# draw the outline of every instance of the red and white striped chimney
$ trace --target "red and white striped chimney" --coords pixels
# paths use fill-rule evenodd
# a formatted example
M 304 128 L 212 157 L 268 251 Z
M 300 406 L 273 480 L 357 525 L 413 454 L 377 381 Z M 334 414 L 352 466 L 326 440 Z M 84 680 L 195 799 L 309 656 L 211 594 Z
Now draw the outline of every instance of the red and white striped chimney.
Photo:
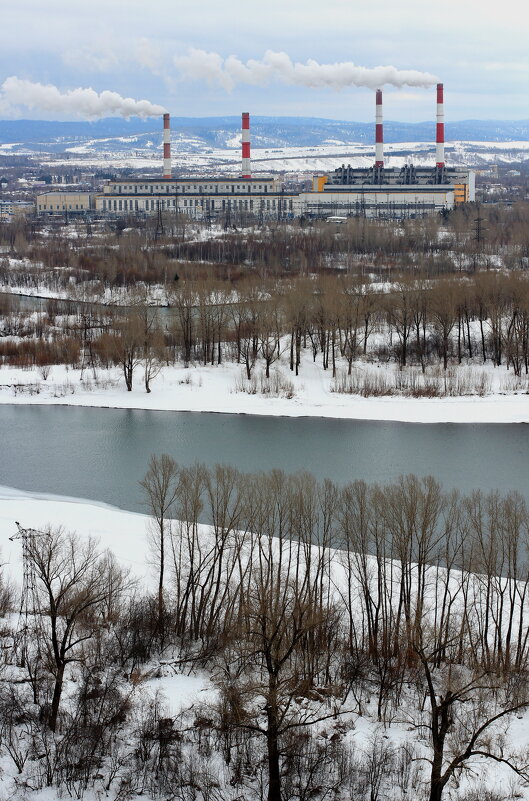
M 384 167 L 383 139 L 383 122 L 382 99 L 382 91 L 377 89 L 376 94 L 376 144 L 375 167 Z
M 437 87 L 437 109 L 436 132 L 436 166 L 442 169 L 445 165 L 444 132 L 444 97 L 443 84 L 438 82 Z
M 242 112 L 242 177 L 247 179 L 251 178 L 250 151 L 250 116 L 248 112 Z
M 170 114 L 166 112 L 163 116 L 163 178 L 171 178 L 171 152 L 170 129 Z

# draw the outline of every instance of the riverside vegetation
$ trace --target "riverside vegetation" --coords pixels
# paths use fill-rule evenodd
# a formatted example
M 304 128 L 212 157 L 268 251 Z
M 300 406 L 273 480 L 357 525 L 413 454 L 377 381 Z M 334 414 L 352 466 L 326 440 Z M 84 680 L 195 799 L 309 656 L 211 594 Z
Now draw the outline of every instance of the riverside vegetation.
M 524 271 L 506 273 L 486 272 L 464 277 L 445 277 L 432 281 L 415 277 L 401 278 L 380 292 L 359 277 L 346 274 L 284 279 L 241 278 L 234 289 L 216 281 L 191 275 L 170 290 L 171 309 L 161 312 L 137 289 L 126 308 L 77 304 L 70 314 L 60 313 L 55 300 L 46 301 L 46 310 L 37 313 L 16 309 L 16 302 L 6 295 L 0 302 L 0 365 L 40 370 L 45 381 L 50 365 L 63 364 L 97 378 L 98 371 L 119 366 L 129 392 L 138 373 L 148 393 L 155 377 L 166 367 L 194 364 L 219 365 L 225 362 L 240 363 L 243 377 L 238 388 L 252 393 L 254 369 L 262 370 L 267 381 L 277 365 L 286 363 L 293 378 L 302 372 L 302 353 L 309 354 L 330 377 L 332 391 L 370 395 L 399 393 L 419 397 L 467 394 L 485 395 L 490 389 L 490 376 L 478 370 L 479 365 L 504 366 L 512 377 L 502 391 L 526 391 L 529 368 L 529 281 Z M 374 378 L 369 365 L 396 366 L 399 372 Z M 474 375 L 463 377 L 457 367 L 475 365 Z M 287 396 L 293 381 L 285 379 Z
M 111 304 L 77 303 L 67 315 L 51 299 L 41 313 L 22 312 L 6 294 L 0 302 L 0 365 L 44 369 L 56 363 L 91 372 L 94 380 L 98 370 L 120 365 L 127 390 L 139 371 L 146 391 L 164 366 L 239 362 L 246 380 L 237 381 L 238 388 L 251 393 L 260 385 L 268 392 L 271 369 L 283 362 L 298 376 L 304 351 L 332 375 L 332 391 L 367 395 L 404 394 L 420 397 L 489 393 L 491 377 L 483 371 L 464 376 L 456 369 L 462 365 L 504 365 L 513 377 L 502 384 L 502 391 L 526 391 L 529 360 L 528 204 L 519 203 L 510 208 L 470 206 L 456 210 L 445 219 L 433 217 L 396 224 L 355 218 L 337 230 L 323 222 L 310 226 L 283 224 L 237 231 L 203 230 L 190 235 L 187 218 L 168 218 L 163 235 L 154 236 L 152 221 L 129 220 L 131 228 L 115 222 L 116 230 L 101 230 L 72 237 L 69 227 L 42 229 L 23 222 L 0 225 L 0 239 L 11 252 L 0 260 L 0 285 L 17 292 L 51 291 L 74 298 L 99 299 Z M 396 366 L 400 373 L 374 377 L 370 369 L 354 370 L 367 363 Z M 292 380 L 285 378 L 278 394 L 292 396 Z M 171 307 L 162 314 L 152 304 L 161 298 Z M 251 377 L 256 366 L 264 372 L 264 379 Z
M 504 799 L 505 791 L 522 798 L 529 776 L 526 738 L 511 735 L 512 724 L 528 710 L 529 629 L 528 510 L 519 495 L 445 493 L 434 480 L 403 477 L 390 486 L 318 483 L 308 474 L 243 474 L 231 468 L 181 467 L 164 455 L 152 458 L 140 489 L 150 514 L 149 545 L 155 580 L 151 587 L 142 586 L 93 540 L 59 530 L 44 529 L 28 541 L 27 558 L 32 577 L 26 616 L 14 614 L 16 595 L 4 576 L 1 598 L 3 619 L 0 700 L 2 715 L 0 742 L 4 778 L 11 776 L 13 797 L 27 798 L 30 791 L 48 787 L 74 798 L 214 800 L 401 799 Z M 211 690 L 199 701 L 172 714 L 155 688 L 157 679 L 180 674 L 207 675 Z

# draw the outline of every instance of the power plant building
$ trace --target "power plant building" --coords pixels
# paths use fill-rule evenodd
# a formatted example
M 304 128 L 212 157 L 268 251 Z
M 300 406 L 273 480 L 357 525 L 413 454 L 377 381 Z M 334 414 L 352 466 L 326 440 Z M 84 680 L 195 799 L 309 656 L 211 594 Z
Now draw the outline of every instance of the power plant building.
M 399 169 L 376 168 L 356 169 L 344 165 L 336 170 L 331 175 L 315 177 L 313 181 L 313 191 L 300 196 L 302 211 L 306 215 L 319 217 L 331 215 L 376 217 L 396 219 L 421 216 L 454 208 L 458 204 L 475 200 L 475 186 L 473 171 L 444 167 L 441 172 L 436 168 L 416 168 L 409 166 Z
M 253 214 L 267 217 L 294 216 L 298 210 L 294 208 L 295 194 L 282 192 L 280 182 L 271 177 L 199 178 L 164 178 L 158 179 L 145 179 L 112 181 L 105 185 L 103 193 L 95 197 L 95 209 L 100 212 L 119 215 L 140 213 L 155 214 L 161 211 L 170 211 L 185 214 L 194 219 L 223 216 L 229 212 Z
M 384 163 L 384 149 L 382 91 L 376 93 L 375 157 L 372 167 L 362 169 L 343 164 L 328 175 L 315 176 L 311 191 L 284 191 L 280 181 L 273 177 L 252 175 L 250 149 L 250 114 L 242 113 L 241 137 L 242 141 L 241 174 L 237 177 L 172 177 L 170 115 L 163 114 L 163 171 L 159 178 L 142 178 L 109 181 L 102 192 L 86 202 L 53 193 L 39 196 L 37 211 L 85 211 L 92 206 L 99 214 L 112 216 L 151 215 L 167 212 L 183 214 L 198 220 L 248 216 L 261 220 L 270 219 L 289 219 L 298 217 L 323 218 L 334 216 L 357 216 L 400 219 L 447 211 L 458 205 L 475 199 L 474 173 L 470 170 L 446 167 L 444 151 L 444 109 L 443 84 L 437 84 L 436 164 L 430 167 L 406 165 L 401 168 L 387 168 Z
M 90 211 L 93 207 L 93 195 L 87 192 L 72 192 L 68 191 L 62 192 L 52 191 L 38 195 L 36 201 L 36 210 L 38 214 L 82 214 Z
M 303 213 L 312 216 L 332 215 L 378 217 L 398 219 L 414 216 L 419 216 L 451 209 L 459 204 L 475 200 L 475 176 L 472 171 L 446 167 L 444 144 L 444 92 L 442 84 L 437 84 L 436 161 L 435 167 L 416 167 L 412 164 L 399 168 L 386 168 L 384 164 L 383 135 L 382 90 L 376 91 L 375 161 L 373 167 L 361 169 L 343 165 L 328 176 L 316 177 L 313 182 L 313 192 L 303 195 L 301 199 Z

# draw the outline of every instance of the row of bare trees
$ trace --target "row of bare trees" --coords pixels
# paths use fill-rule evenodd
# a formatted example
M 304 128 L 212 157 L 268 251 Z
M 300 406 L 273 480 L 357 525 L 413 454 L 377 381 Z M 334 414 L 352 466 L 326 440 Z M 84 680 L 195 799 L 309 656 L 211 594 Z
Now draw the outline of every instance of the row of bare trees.
M 290 732 L 342 714 L 346 700 L 360 712 L 374 695 L 377 719 L 385 723 L 404 715 L 412 682 L 421 712 L 406 719 L 419 730 L 427 730 L 434 753 L 431 763 L 429 799 L 435 801 L 471 757 L 487 754 L 524 772 L 515 760 L 493 750 L 485 734 L 499 719 L 527 706 L 529 697 L 523 688 L 528 665 L 528 511 L 518 495 L 446 495 L 432 479 L 403 478 L 390 487 L 369 487 L 360 481 L 341 489 L 330 482 L 319 485 L 308 475 L 288 477 L 279 472 L 248 477 L 230 469 L 179 468 L 169 457 L 153 460 L 143 485 L 157 523 L 153 542 L 159 565 L 158 622 L 161 637 L 188 638 L 188 648 L 215 665 L 223 702 L 223 725 L 248 731 L 266 743 L 270 801 L 281 798 L 281 762 L 289 757 L 282 745 Z M 172 515 L 185 522 L 160 526 L 162 508 L 166 515 L 170 498 Z M 472 724 L 463 729 L 469 703 L 473 703 Z M 213 523 L 206 537 L 200 523 L 202 518 Z
M 149 594 L 93 541 L 52 529 L 30 539 L 27 552 L 30 598 L 15 633 L 6 622 L 0 684 L 0 749 L 16 769 L 18 788 L 58 787 L 77 798 L 96 788 L 119 800 L 141 793 L 153 798 L 288 801 L 327 798 L 329 787 L 340 798 L 409 797 L 440 801 L 482 758 L 502 764 L 527 781 L 527 759 L 504 734 L 506 724 L 529 707 L 529 512 L 519 495 L 445 493 L 432 478 L 403 477 L 390 486 L 318 483 L 308 474 L 288 476 L 279 471 L 248 476 L 232 468 L 180 467 L 170 456 L 153 457 L 140 488 L 151 515 L 150 548 L 156 579 Z M 165 711 L 162 699 L 142 691 L 144 679 L 197 669 L 207 673 L 216 689 L 209 701 L 172 715 Z M 373 735 L 355 746 L 350 737 L 360 719 Z M 406 745 L 392 742 L 392 730 L 410 732 Z M 0 595 L 5 615 L 13 602 L 6 586 Z
M 145 294 L 138 293 L 131 307 L 121 309 L 80 304 L 72 315 L 59 315 L 52 302 L 48 315 L 21 314 L 7 307 L 1 322 L 0 358 L 4 363 L 23 366 L 59 363 L 95 370 L 100 366 L 121 365 L 127 389 L 132 389 L 134 374 L 140 368 L 146 392 L 164 365 L 179 363 L 219 364 L 225 360 L 241 363 L 249 380 L 256 362 L 262 361 L 268 378 L 273 364 L 283 356 L 296 376 L 300 372 L 302 351 L 307 348 L 335 378 L 339 360 L 350 375 L 356 359 L 396 360 L 399 366 L 419 365 L 423 373 L 428 365 L 448 366 L 470 360 L 508 366 L 517 377 L 529 373 L 529 282 L 523 272 L 478 274 L 470 279 L 411 279 L 398 281 L 385 288 L 375 287 L 349 275 L 279 281 L 248 280 L 239 284 L 237 292 L 216 281 L 184 281 L 170 294 L 171 308 L 160 310 L 150 306 Z
M 325 222 L 294 221 L 256 226 L 237 231 L 229 230 L 197 235 L 197 225 L 183 216 L 167 215 L 161 228 L 152 220 L 129 219 L 113 227 L 99 224 L 95 236 L 90 225 L 80 224 L 77 238 L 69 236 L 68 227 L 50 226 L 41 221 L 21 220 L 11 224 L 0 224 L 0 243 L 8 246 L 11 255 L 26 262 L 13 271 L 7 258 L 0 261 L 0 283 L 33 290 L 39 286 L 58 291 L 72 291 L 75 286 L 91 291 L 131 286 L 138 283 L 171 285 L 180 272 L 198 271 L 232 283 L 249 273 L 271 277 L 301 275 L 347 269 L 355 274 L 421 271 L 428 276 L 488 269 L 500 263 L 509 269 L 527 268 L 529 255 L 529 203 L 519 202 L 510 207 L 465 205 L 446 215 L 399 222 L 352 218 L 339 231 Z

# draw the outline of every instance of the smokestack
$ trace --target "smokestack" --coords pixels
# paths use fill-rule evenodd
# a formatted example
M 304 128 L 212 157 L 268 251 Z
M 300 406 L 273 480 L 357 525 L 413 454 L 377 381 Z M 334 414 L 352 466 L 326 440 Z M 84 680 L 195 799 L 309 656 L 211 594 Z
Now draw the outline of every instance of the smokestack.
M 170 130 L 170 114 L 166 112 L 163 116 L 163 129 L 164 127 L 163 136 L 163 178 L 171 179 L 171 153 Z
M 242 177 L 247 179 L 251 178 L 250 153 L 250 116 L 248 112 L 242 112 Z
M 437 168 L 444 168 L 445 164 L 444 139 L 444 99 L 443 84 L 438 82 L 437 87 L 437 112 L 436 135 L 436 164 Z
M 376 147 L 375 168 L 382 168 L 384 165 L 383 142 L 383 123 L 382 100 L 382 91 L 377 89 L 376 94 Z

